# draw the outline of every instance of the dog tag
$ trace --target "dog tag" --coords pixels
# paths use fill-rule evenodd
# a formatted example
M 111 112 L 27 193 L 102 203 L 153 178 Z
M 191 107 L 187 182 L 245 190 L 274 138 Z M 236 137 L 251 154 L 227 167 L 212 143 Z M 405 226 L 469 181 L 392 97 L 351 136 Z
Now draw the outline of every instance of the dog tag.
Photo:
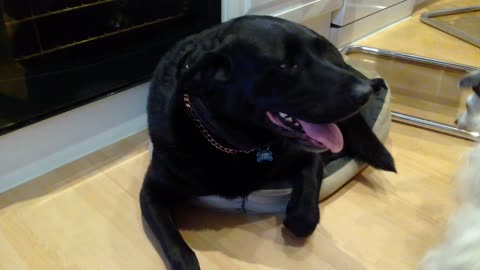
M 260 163 L 264 162 L 265 161 L 272 162 L 273 160 L 273 156 L 272 151 L 269 150 L 269 146 L 266 150 L 262 150 L 258 152 L 257 153 L 257 162 Z

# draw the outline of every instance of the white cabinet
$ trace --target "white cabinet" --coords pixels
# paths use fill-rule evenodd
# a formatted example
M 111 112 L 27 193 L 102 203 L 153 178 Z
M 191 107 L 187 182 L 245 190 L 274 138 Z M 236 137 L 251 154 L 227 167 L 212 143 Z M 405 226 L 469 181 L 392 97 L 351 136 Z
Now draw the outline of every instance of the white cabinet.
M 403 0 L 344 0 L 345 3 L 342 8 L 334 13 L 334 17 L 331 23 L 341 26 L 343 26 L 357 20 L 361 19 L 365 17 L 393 6 L 405 1 Z
M 407 17 L 411 15 L 415 0 L 344 0 L 344 4 L 341 9 L 334 12 L 330 34 L 330 40 L 338 47 L 342 47 L 359 39 L 364 37 Z
M 248 14 L 249 15 L 268 15 L 282 18 L 303 24 L 323 35 L 327 38 L 329 35 L 330 25 L 332 17 L 332 12 L 341 8 L 343 0 L 222 0 L 222 20 L 226 21 L 233 18 Z

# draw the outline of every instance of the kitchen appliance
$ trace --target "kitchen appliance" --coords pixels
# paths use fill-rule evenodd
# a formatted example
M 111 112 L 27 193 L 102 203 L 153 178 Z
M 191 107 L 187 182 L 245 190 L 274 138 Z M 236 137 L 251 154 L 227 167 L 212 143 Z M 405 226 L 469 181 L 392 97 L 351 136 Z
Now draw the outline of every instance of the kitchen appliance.
M 26 0 L 0 0 L 0 135 L 126 89 L 132 86 L 148 80 L 159 58 L 176 40 L 221 22 L 221 0 L 206 0 L 202 1 L 184 0 L 46 0 L 39 1 Z

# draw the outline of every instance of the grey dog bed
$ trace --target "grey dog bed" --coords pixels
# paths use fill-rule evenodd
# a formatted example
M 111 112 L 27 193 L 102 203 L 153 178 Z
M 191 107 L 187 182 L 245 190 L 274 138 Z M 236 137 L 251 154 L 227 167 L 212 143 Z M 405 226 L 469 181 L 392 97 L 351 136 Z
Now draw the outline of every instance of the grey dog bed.
M 196 198 L 193 203 L 198 206 L 211 208 L 224 211 L 228 211 L 254 213 L 273 213 L 284 212 L 290 196 L 291 189 L 286 181 L 285 183 L 279 183 L 274 186 L 269 186 L 254 192 L 246 198 L 239 198 L 230 200 L 217 196 L 205 196 Z M 324 169 L 324 178 L 320 194 L 320 200 L 324 199 L 336 191 L 344 185 L 354 176 L 367 166 L 367 164 L 348 156 L 345 156 L 331 160 Z M 371 100 L 361 111 L 361 112 L 367 123 L 382 142 L 386 141 L 391 125 L 390 102 L 390 89 L 382 91 Z M 345 58 L 345 60 L 369 78 L 379 78 L 378 74 L 372 71 L 366 70 Z

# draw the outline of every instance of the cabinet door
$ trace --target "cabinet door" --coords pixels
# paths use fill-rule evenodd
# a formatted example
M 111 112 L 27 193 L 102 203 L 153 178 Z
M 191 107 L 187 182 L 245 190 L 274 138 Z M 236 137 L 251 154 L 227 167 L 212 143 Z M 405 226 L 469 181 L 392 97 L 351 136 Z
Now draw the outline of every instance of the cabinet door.
M 335 12 L 332 23 L 337 25 L 342 26 L 363 18 L 370 15 L 392 6 L 406 1 L 407 0 L 345 0 L 345 3 L 341 9 Z
M 222 5 L 222 17 L 223 21 L 247 14 L 254 15 L 267 15 L 279 17 L 297 22 L 301 22 L 317 16 L 322 16 L 342 7 L 342 0 L 223 0 Z

